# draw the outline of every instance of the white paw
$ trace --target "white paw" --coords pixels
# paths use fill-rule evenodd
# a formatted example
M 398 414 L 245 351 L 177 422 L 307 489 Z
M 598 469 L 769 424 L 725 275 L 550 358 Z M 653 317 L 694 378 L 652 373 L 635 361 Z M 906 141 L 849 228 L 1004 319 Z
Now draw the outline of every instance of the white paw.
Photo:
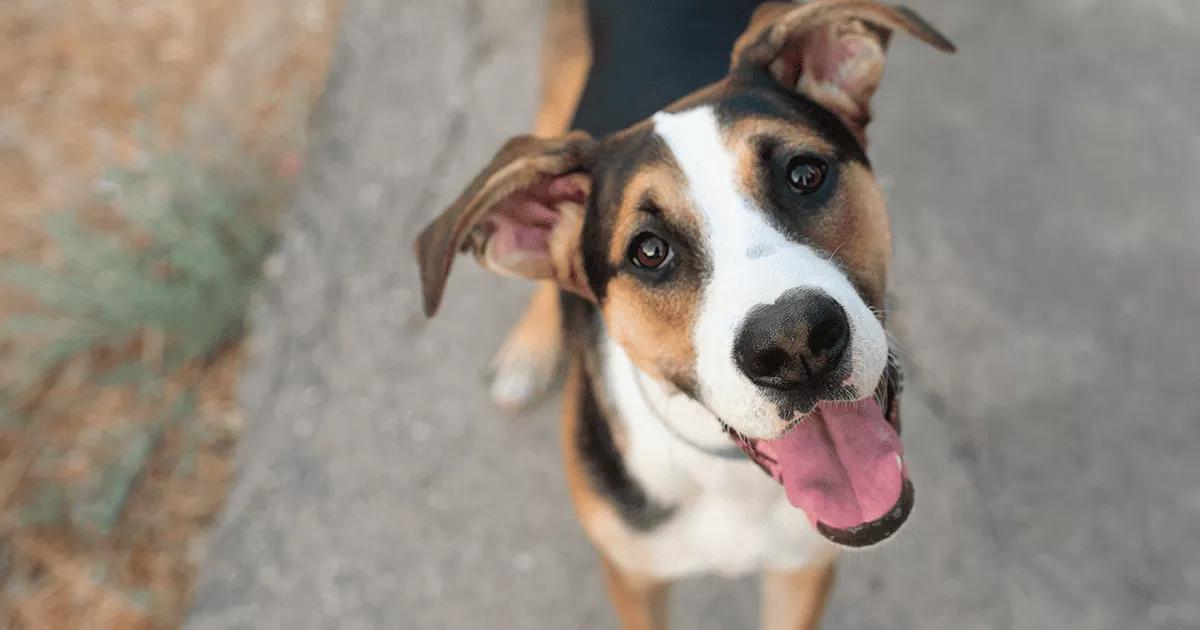
M 506 344 L 493 360 L 494 375 L 489 393 L 494 403 L 507 411 L 516 411 L 528 406 L 547 391 L 556 378 L 559 364 L 557 351 L 532 352 L 527 348 L 513 348 L 510 344 Z

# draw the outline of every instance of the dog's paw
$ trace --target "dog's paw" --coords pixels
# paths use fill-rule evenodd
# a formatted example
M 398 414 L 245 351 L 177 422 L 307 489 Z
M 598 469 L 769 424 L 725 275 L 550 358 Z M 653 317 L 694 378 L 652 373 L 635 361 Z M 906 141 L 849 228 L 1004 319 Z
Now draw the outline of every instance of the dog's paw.
M 490 392 L 493 402 L 502 409 L 509 412 L 515 412 L 528 407 L 546 393 L 557 379 L 560 365 L 560 345 L 557 339 L 552 341 L 539 339 L 534 342 L 514 333 L 492 360 L 493 373 Z

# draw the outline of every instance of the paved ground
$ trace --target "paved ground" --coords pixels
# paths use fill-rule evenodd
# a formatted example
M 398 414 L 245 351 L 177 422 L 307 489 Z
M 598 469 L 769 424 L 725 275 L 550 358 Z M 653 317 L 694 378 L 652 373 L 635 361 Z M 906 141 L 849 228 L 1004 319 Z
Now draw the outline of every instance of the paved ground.
M 1200 6 L 1181 2 L 919 0 L 912 2 L 961 45 L 958 57 L 942 57 L 898 37 L 873 130 L 874 156 L 891 198 L 897 240 L 896 293 L 915 378 L 905 400 L 908 445 L 920 494 L 916 521 L 895 545 L 847 561 L 830 613 L 829 628 L 1200 628 L 1200 335 L 1193 328 L 1200 312 L 1200 63 Z M 532 114 L 538 0 L 417 3 L 364 0 L 350 4 L 308 177 L 286 228 L 285 242 L 258 321 L 257 354 L 244 394 L 252 422 L 241 450 L 241 470 L 198 590 L 191 628 L 612 628 L 592 553 L 570 517 L 557 459 L 554 403 L 518 420 L 497 416 L 484 397 L 486 360 L 518 311 L 524 288 L 461 265 L 437 322 L 421 320 L 410 245 L 413 235 L 509 134 L 522 130 Z M 677 628 L 748 628 L 755 614 L 751 581 L 687 583 L 675 598 Z

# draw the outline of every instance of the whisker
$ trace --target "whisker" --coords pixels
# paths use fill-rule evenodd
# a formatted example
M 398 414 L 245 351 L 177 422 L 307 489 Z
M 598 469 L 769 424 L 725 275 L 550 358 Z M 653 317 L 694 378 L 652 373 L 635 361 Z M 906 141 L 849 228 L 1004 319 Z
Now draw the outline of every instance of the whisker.
M 884 328 L 885 335 L 888 339 L 889 352 L 900 355 L 907 359 L 912 357 L 911 351 L 909 351 L 896 335 Z
M 855 232 L 852 232 L 850 236 L 831 253 L 827 259 L 827 262 L 832 261 L 833 258 L 840 249 L 847 244 L 857 235 L 857 230 L 860 228 L 856 228 Z

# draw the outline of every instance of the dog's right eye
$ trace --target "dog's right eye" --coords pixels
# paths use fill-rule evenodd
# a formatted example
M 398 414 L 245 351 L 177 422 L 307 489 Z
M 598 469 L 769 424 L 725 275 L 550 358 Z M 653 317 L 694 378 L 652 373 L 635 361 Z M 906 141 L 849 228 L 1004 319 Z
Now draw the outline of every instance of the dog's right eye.
M 786 178 L 789 189 L 797 193 L 805 195 L 818 191 L 825 179 L 828 169 L 827 164 L 822 160 L 814 156 L 798 156 L 791 159 L 786 166 Z
M 650 232 L 641 233 L 632 241 L 629 252 L 629 258 L 632 264 L 638 268 L 650 270 L 659 269 L 672 259 L 673 253 L 668 243 L 660 237 Z

